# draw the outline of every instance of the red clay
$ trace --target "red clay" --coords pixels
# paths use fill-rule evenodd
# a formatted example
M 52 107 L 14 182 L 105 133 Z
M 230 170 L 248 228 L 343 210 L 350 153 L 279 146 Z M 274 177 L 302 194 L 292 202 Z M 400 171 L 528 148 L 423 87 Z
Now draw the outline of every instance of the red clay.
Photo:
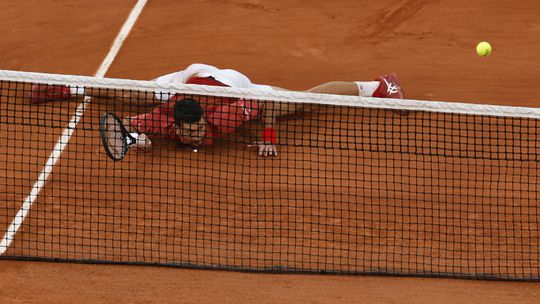
M 400 76 L 408 98 L 529 106 L 536 107 L 539 99 L 535 91 L 540 81 L 539 42 L 540 30 L 540 4 L 535 0 L 521 1 L 518 7 L 513 1 L 424 1 L 420 0 L 370 1 L 347 0 L 333 1 L 272 1 L 242 0 L 181 2 L 163 0 L 150 1 L 107 76 L 137 79 L 150 79 L 197 62 L 238 69 L 251 77 L 254 82 L 301 90 L 330 80 L 370 80 L 383 73 L 394 71 Z M 401 302 L 408 303 L 534 303 L 540 295 L 538 283 L 519 283 L 379 277 L 268 275 L 130 266 L 108 266 L 0 261 L 0 299 L 2 303 L 38 302 L 45 303 L 91 302 L 160 303 L 250 303 L 254 302 L 339 303 Z M 0 5 L 0 28 L 9 29 L 0 38 L 1 69 L 8 69 L 91 75 L 95 72 L 135 1 L 28 1 Z M 9 176 L 23 186 L 1 185 L 7 202 L 12 203 L 7 215 L 12 216 L 26 196 L 35 176 Z M 80 148 L 88 155 L 99 152 L 99 138 L 78 138 L 65 154 L 67 159 Z M 65 107 L 49 106 L 58 127 L 65 125 L 75 104 Z M 85 176 L 73 175 L 65 161 L 60 163 L 50 186 L 69 178 L 84 180 Z M 52 218 L 29 224 L 37 229 L 65 231 L 56 219 Z M 490 41 L 494 51 L 490 57 L 478 57 L 475 52 L 476 43 L 483 40 Z M 45 209 L 55 210 L 55 201 L 43 199 L 37 203 Z M 47 147 L 40 147 L 37 163 L 42 164 L 48 155 Z M 52 146 L 57 138 L 49 133 L 44 146 Z M 29 105 L 19 105 L 18 112 L 29 113 L 33 110 Z M 93 162 L 93 168 L 108 171 L 105 163 Z M 4 165 L 18 173 L 16 165 L 26 158 Z M 102 109 L 96 106 L 90 110 L 93 118 Z M 213 153 L 197 155 L 202 162 Z M 66 197 L 77 197 L 72 191 L 65 190 Z M 15 130 L 1 130 L 8 138 Z M 83 226 L 74 233 L 86 233 Z M 38 135 L 40 127 L 29 130 Z

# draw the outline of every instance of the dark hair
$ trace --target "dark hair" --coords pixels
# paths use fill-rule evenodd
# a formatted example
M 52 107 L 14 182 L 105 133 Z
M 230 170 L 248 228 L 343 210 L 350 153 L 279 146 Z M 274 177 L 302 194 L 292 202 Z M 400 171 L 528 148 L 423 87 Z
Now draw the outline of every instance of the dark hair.
M 182 123 L 194 123 L 200 120 L 203 114 L 203 110 L 200 103 L 194 100 L 189 98 L 185 98 L 175 102 L 173 109 L 173 114 L 176 124 L 178 125 Z

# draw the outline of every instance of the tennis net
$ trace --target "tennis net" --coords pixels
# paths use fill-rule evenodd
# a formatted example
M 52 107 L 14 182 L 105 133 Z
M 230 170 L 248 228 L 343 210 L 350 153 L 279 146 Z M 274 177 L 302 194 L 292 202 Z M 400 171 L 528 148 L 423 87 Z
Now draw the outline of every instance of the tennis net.
M 371 274 L 511 280 L 540 280 L 539 148 L 540 109 L 411 100 L 398 100 L 177 84 L 168 88 L 146 81 L 7 71 L 0 71 L 0 133 L 5 142 L 0 149 L 0 220 L 0 258 L 107 263 L 145 264 L 248 271 Z M 152 104 L 155 94 L 215 102 L 252 101 L 264 106 L 278 102 L 307 105 L 303 111 L 276 119 L 278 157 L 264 158 L 245 146 L 258 140 L 265 126 L 258 120 L 246 122 L 235 132 L 219 137 L 214 144 L 202 146 L 197 153 L 175 141 L 154 137 L 150 151 L 130 149 L 122 161 L 113 162 L 103 150 L 98 121 L 106 111 L 124 118 L 150 112 L 159 105 Z M 38 103 L 31 99 L 34 84 L 65 85 L 101 96 L 90 99 L 74 94 L 61 100 Z

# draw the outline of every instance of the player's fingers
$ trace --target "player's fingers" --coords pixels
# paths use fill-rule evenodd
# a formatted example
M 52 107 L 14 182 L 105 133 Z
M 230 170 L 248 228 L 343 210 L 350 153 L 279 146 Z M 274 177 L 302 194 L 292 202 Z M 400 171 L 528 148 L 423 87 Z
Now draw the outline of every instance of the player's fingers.
M 265 146 L 265 150 L 264 157 L 278 156 L 277 155 L 276 150 L 274 145 L 267 145 Z
M 263 157 L 269 157 L 267 156 L 271 155 L 271 150 L 269 146 L 265 144 L 264 146 L 263 144 Z

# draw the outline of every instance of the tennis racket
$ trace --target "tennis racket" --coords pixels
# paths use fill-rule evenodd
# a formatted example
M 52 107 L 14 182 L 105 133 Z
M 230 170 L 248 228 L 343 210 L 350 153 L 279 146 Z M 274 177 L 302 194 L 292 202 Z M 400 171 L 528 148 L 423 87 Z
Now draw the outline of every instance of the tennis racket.
M 115 161 L 119 161 L 124 158 L 132 144 L 136 142 L 136 139 L 132 137 L 126 129 L 119 117 L 112 113 L 104 113 L 100 119 L 100 134 L 105 151 L 110 158 Z

